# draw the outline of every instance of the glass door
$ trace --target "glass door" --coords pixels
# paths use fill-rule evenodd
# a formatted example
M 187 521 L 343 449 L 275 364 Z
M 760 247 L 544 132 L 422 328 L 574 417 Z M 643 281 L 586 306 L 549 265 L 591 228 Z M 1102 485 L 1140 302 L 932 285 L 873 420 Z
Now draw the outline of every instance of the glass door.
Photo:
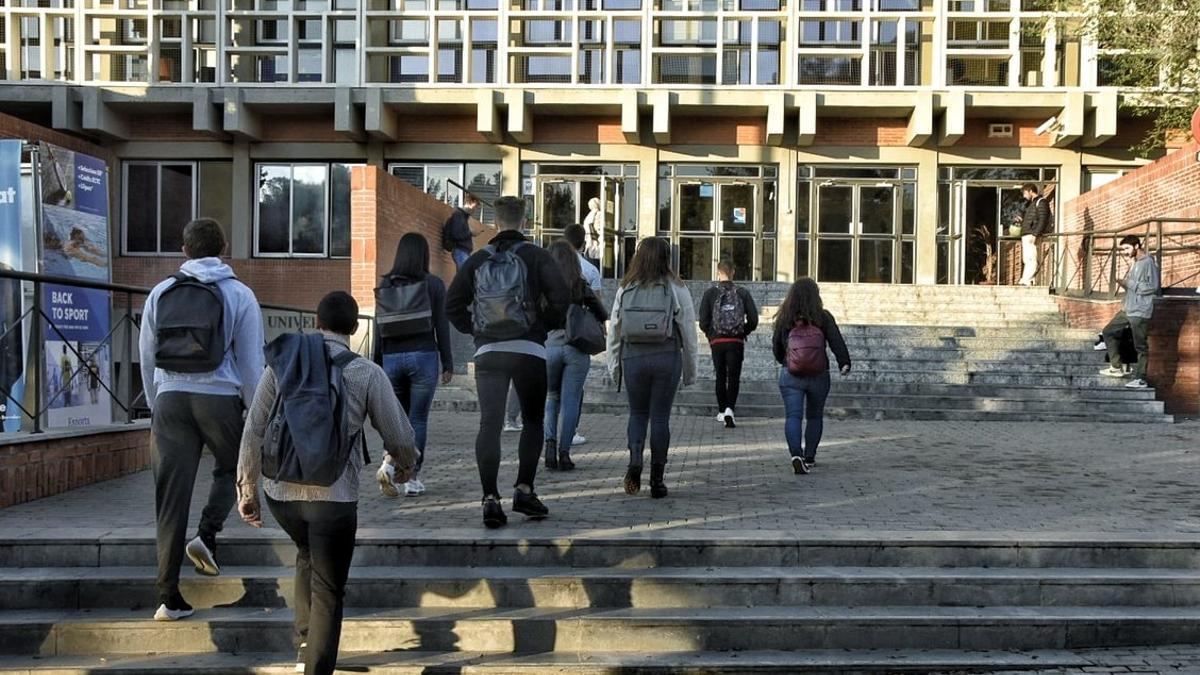
M 896 190 L 892 184 L 881 185 L 861 185 L 856 187 L 857 193 L 859 235 L 855 243 L 857 268 L 855 278 L 858 283 L 893 283 L 896 266 L 892 263 L 897 259 L 895 254 L 897 221 L 896 214 Z
M 853 278 L 854 247 L 853 242 L 856 226 L 854 207 L 854 187 L 849 185 L 823 185 L 818 187 L 817 212 L 817 280 L 825 282 L 850 282 Z
M 715 263 L 714 235 L 716 228 L 717 183 L 712 181 L 690 181 L 677 183 L 676 212 L 677 220 L 675 236 L 678 253 L 677 269 L 681 278 L 688 280 L 712 280 Z
M 822 184 L 817 189 L 817 279 L 824 282 L 893 283 L 896 279 L 897 212 L 896 187 L 892 184 Z
M 756 185 L 740 182 L 718 184 L 717 189 L 720 208 L 717 225 L 720 234 L 717 261 L 727 258 L 732 261 L 735 270 L 734 279 L 740 281 L 755 279 L 755 249 L 758 209 L 758 190 Z M 712 274 L 715 279 L 715 266 Z

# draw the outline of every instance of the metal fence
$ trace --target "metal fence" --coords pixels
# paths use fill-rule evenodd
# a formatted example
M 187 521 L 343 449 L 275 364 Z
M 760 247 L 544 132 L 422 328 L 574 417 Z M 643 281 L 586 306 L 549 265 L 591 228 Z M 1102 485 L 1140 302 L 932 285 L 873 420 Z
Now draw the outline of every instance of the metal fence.
M 116 357 L 116 336 L 121 336 L 120 372 L 106 381 L 99 377 L 99 385 L 111 398 L 114 408 L 128 424 L 149 413 L 143 388 L 135 385 L 134 346 L 140 332 L 140 302 L 135 312 L 134 298 L 145 298 L 152 289 L 44 274 L 0 270 L 0 284 L 19 284 L 25 308 L 17 317 L 0 317 L 0 342 L 28 333 L 28 342 L 22 341 L 21 356 L 28 365 L 23 368 L 27 384 L 25 400 L 16 400 L 7 389 L 3 393 L 5 406 L 14 406 L 28 425 L 23 431 L 40 434 L 44 429 L 44 418 L 52 403 L 58 400 L 76 378 L 91 377 L 88 364 L 90 357 L 105 346 L 112 348 Z M 44 305 L 43 290 L 46 284 L 103 291 L 110 294 L 114 318 L 105 337 L 87 353 L 64 336 Z M 45 373 L 45 343 L 47 338 L 56 335 L 67 344 L 78 364 L 56 391 L 50 391 Z M 359 321 L 365 328 L 355 351 L 373 356 L 375 329 L 373 316 L 359 314 Z M 304 326 L 304 316 L 315 316 L 315 310 L 260 302 L 260 309 L 295 314 L 301 318 L 297 325 Z
M 1059 295 L 1088 298 L 1115 298 L 1119 290 L 1123 266 L 1119 240 L 1128 235 L 1140 237 L 1144 249 L 1154 257 L 1160 271 L 1164 290 L 1176 288 L 1195 288 L 1200 286 L 1200 218 L 1153 217 L 1114 229 L 1077 232 L 1053 233 L 1045 236 L 1053 252 L 1053 278 L 1051 289 Z

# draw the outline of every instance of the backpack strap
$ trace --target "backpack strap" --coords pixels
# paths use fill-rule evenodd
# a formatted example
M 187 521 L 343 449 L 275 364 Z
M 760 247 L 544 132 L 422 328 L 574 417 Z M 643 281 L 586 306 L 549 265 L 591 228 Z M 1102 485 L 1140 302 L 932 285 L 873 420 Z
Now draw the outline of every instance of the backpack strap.
M 358 359 L 359 355 L 351 349 L 348 348 L 331 357 L 331 364 L 343 370 L 351 363 Z M 370 465 L 372 461 L 366 442 L 364 430 L 361 427 L 357 435 L 361 443 L 364 461 L 366 465 Z

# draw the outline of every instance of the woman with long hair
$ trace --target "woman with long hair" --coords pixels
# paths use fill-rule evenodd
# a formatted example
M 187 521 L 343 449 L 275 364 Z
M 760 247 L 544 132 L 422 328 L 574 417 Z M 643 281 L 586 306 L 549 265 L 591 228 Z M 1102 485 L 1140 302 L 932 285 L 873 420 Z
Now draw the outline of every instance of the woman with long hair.
M 545 408 L 544 439 L 545 466 L 549 469 L 571 470 L 576 467 L 569 454 L 578 425 L 586 380 L 591 367 L 591 356 L 567 343 L 566 329 L 549 331 L 546 343 L 548 388 Z M 608 314 L 602 302 L 583 279 L 578 252 L 566 239 L 558 239 L 547 250 L 562 272 L 568 286 L 571 306 L 580 305 L 602 323 L 608 320 Z
M 776 317 L 772 342 L 775 359 L 780 365 L 779 385 L 786 409 L 785 432 L 794 474 L 808 474 L 815 462 L 815 455 L 822 436 L 824 407 L 831 385 L 826 347 L 833 351 L 842 377 L 848 375 L 851 369 L 850 356 L 835 319 L 823 306 L 817 283 L 812 278 L 802 277 L 793 284 Z
M 651 460 L 650 493 L 653 498 L 664 498 L 668 492 L 664 478 L 670 438 L 670 416 L 675 396 L 681 380 L 686 387 L 696 381 L 698 351 L 695 308 L 690 293 L 671 268 L 671 248 L 665 240 L 650 236 L 640 242 L 616 293 L 608 337 L 608 368 L 615 381 L 622 381 L 626 389 L 630 408 L 627 433 L 630 460 L 624 480 L 625 493 L 634 494 L 640 491 L 648 423 Z
M 443 384 L 450 382 L 454 368 L 448 321 L 445 310 L 446 286 L 440 278 L 429 273 L 430 253 L 426 238 L 414 231 L 402 236 L 397 246 L 393 267 L 383 278 L 379 287 L 375 289 L 376 300 L 377 342 L 380 346 L 382 366 L 392 383 L 396 396 L 411 422 L 420 456 L 413 477 L 403 486 L 406 496 L 416 496 L 424 493 L 425 487 L 419 475 L 425 458 L 429 411 L 438 385 L 439 373 Z M 397 496 L 400 490 L 392 481 L 386 464 L 378 474 L 381 491 L 390 496 Z

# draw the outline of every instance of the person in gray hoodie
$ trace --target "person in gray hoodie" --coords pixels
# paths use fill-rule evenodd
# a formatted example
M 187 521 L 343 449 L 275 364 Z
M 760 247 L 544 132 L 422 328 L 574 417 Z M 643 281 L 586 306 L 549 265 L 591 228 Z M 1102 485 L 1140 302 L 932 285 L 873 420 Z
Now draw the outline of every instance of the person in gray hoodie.
M 1153 312 L 1154 299 L 1160 291 L 1160 272 L 1153 258 L 1144 251 L 1138 236 L 1128 235 L 1119 242 L 1122 254 L 1134 260 L 1128 273 L 1120 282 L 1125 291 L 1123 308 L 1106 326 L 1102 332 L 1108 355 L 1109 367 L 1099 373 L 1109 377 L 1121 377 L 1125 376 L 1120 355 L 1120 336 L 1127 327 L 1132 332 L 1134 347 L 1138 356 L 1132 380 L 1126 384 L 1126 388 L 1143 389 L 1148 388 L 1146 377 L 1149 356 L 1148 339 L 1148 325 Z
M 220 574 L 214 558 L 217 536 L 236 501 L 235 476 L 243 427 L 243 412 L 249 408 L 265 366 L 263 320 L 256 296 L 219 257 L 225 246 L 225 236 L 216 220 L 199 218 L 184 226 L 183 251 L 187 258 L 177 274 L 157 285 L 148 296 L 143 311 L 139 342 L 140 364 L 146 400 L 152 414 L 152 466 L 155 482 L 158 608 L 154 619 L 168 621 L 191 616 L 192 610 L 179 593 L 179 571 L 185 551 L 199 573 L 210 575 Z M 215 457 L 213 480 L 196 536 L 185 543 L 190 504 L 201 453 L 206 445 Z M 211 348 L 193 364 L 180 355 L 197 346 Z M 203 298 L 214 305 L 178 306 L 183 298 Z M 186 326 L 177 323 L 182 314 Z M 213 339 L 196 338 L 203 333 Z

